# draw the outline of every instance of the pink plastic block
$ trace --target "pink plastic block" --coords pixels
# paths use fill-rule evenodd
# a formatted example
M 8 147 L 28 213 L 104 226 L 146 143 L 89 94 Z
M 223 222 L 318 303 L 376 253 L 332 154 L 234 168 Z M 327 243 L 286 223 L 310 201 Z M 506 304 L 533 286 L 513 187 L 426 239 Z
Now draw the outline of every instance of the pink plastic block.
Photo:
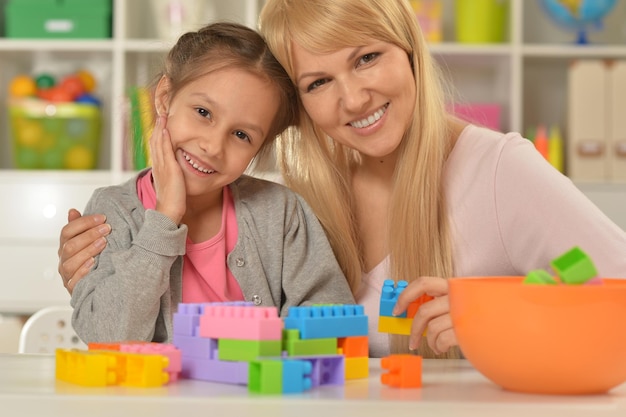
M 248 373 L 249 363 L 245 361 L 222 361 L 214 359 L 203 359 L 183 356 L 181 378 L 235 384 L 244 385 L 248 385 Z
M 200 337 L 248 340 L 282 340 L 283 321 L 278 315 L 277 307 L 238 306 L 228 305 L 205 305 L 203 314 L 200 318 L 199 327 L 199 333 Z
M 204 359 L 218 359 L 217 347 L 218 349 L 217 339 L 207 338 L 174 334 L 173 339 L 173 344 L 182 352 L 182 356 L 186 357 Z

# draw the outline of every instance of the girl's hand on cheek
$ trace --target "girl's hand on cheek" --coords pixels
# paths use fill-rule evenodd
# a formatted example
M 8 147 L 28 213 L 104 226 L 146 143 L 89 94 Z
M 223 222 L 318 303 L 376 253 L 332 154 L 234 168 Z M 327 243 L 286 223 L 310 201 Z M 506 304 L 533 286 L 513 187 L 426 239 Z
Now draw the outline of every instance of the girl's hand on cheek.
M 171 218 L 177 224 L 179 225 L 186 210 L 186 191 L 183 173 L 176 159 L 172 144 L 170 135 L 166 125 L 167 121 L 167 116 L 158 116 L 156 125 L 150 140 L 150 146 L 152 165 L 152 172 L 157 199 L 156 210 Z

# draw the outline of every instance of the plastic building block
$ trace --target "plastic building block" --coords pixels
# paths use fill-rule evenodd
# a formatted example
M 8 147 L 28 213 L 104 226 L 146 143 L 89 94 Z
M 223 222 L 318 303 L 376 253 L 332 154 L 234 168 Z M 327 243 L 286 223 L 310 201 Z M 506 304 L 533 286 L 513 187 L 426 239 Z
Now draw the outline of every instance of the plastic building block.
M 248 374 L 249 362 L 245 361 L 223 361 L 216 359 L 210 359 L 194 357 L 190 357 L 183 355 L 182 364 L 181 378 L 231 384 L 244 385 L 248 385 Z
M 311 389 L 312 385 L 312 381 L 310 375 L 312 371 L 312 365 L 309 361 L 301 360 L 292 360 L 268 359 L 267 360 L 251 361 L 249 367 L 249 382 L 248 387 L 250 392 L 270 394 L 283 393 L 300 393 Z
M 248 388 L 249 392 L 268 394 L 275 394 L 282 393 L 283 386 L 282 381 L 282 375 L 283 365 L 282 360 L 270 359 L 265 360 L 253 361 L 249 362 L 249 377 Z
M 218 359 L 217 348 L 217 339 L 204 338 L 173 333 L 173 343 L 182 353 L 182 357 L 188 357 L 204 359 Z
M 380 332 L 393 334 L 410 335 L 413 318 L 408 318 L 396 317 L 380 316 L 378 324 L 378 331 Z
M 392 387 L 405 388 L 420 388 L 422 385 L 422 356 L 405 354 L 403 355 L 391 355 L 381 359 L 381 368 L 390 372 L 381 374 L 381 383 Z
M 392 279 L 386 279 L 383 283 L 381 291 L 379 315 L 382 316 L 394 317 L 392 311 L 398 299 L 398 297 L 407 286 L 409 282 L 401 280 L 396 284 Z M 395 317 L 407 317 L 407 313 L 406 311 Z
M 409 304 L 409 305 L 406 312 L 408 318 L 414 318 L 414 317 L 418 310 L 420 306 L 429 301 L 433 299 L 434 299 L 434 297 L 424 294 L 418 298 Z
M 123 375 L 119 384 L 123 386 L 142 387 L 156 387 L 161 386 L 169 382 L 169 374 L 165 371 L 169 364 L 169 360 L 166 356 L 153 354 L 140 354 L 117 352 L 110 351 L 106 353 L 118 357 L 121 370 L 119 374 Z
M 343 354 L 346 358 L 353 357 L 368 357 L 369 353 L 369 341 L 368 336 L 350 336 L 352 337 L 338 338 L 337 341 L 337 354 Z
M 312 355 L 310 356 L 300 356 L 286 358 L 290 360 L 303 360 L 309 362 L 312 366 L 310 377 L 311 377 L 312 387 L 316 387 L 326 385 L 345 385 L 345 357 L 342 355 Z
M 199 303 L 179 303 L 177 311 L 173 315 L 173 325 L 174 333 L 189 336 L 197 336 L 200 316 L 203 310 L 203 304 Z
M 300 339 L 298 329 L 290 329 L 288 330 L 283 330 L 282 350 L 286 352 L 288 356 L 331 354 L 336 354 L 338 349 L 338 338 Z
M 539 269 L 540 270 L 533 270 L 528 273 L 525 278 L 523 283 L 528 284 L 542 284 L 555 285 L 559 283 L 555 280 L 553 276 L 548 273 L 547 271 Z
M 169 381 L 169 376 L 165 369 L 169 363 L 169 359 L 163 355 L 125 353 L 117 351 L 86 351 L 57 349 L 56 354 L 56 379 L 84 386 L 98 386 L 117 385 L 141 387 L 152 387 L 161 386 Z
M 364 313 L 364 308 L 362 305 L 350 304 L 344 305 L 320 306 L 307 306 L 289 307 L 288 314 L 284 319 L 285 329 L 298 329 L 300 332 L 300 339 L 331 338 L 368 335 L 368 330 L 367 317 Z
M 551 265 L 556 272 L 562 282 L 568 284 L 582 284 L 591 279 L 597 276 L 597 271 L 593 263 L 586 253 L 582 251 L 579 247 L 574 247 L 567 252 L 556 259 L 552 260 Z
M 178 377 L 182 369 L 182 352 L 172 344 L 147 342 L 149 343 L 126 343 L 120 344 L 119 351 L 124 352 L 142 354 L 148 354 L 161 355 L 168 358 L 168 366 L 164 369 L 169 375 L 169 382 L 174 382 L 178 380 Z
M 62 381 L 78 385 L 92 387 L 100 387 L 118 384 L 120 379 L 117 370 L 117 362 L 116 358 L 104 353 L 65 349 L 57 349 L 55 352 L 56 367 L 55 372 L 56 379 Z
M 199 321 L 199 334 L 201 337 L 249 340 L 281 340 L 282 336 L 283 323 L 282 319 L 278 316 L 278 309 L 275 307 L 260 307 L 252 305 L 246 305 L 242 306 L 236 305 L 210 304 L 204 306 L 204 310 Z
M 282 340 L 248 340 L 228 339 L 222 338 L 217 340 L 218 346 L 218 360 L 241 361 L 248 361 L 255 360 L 261 357 L 265 357 L 280 356 L 282 352 Z
M 369 359 L 366 355 L 366 357 L 349 357 L 345 358 L 345 378 L 346 380 L 367 378 L 369 374 Z

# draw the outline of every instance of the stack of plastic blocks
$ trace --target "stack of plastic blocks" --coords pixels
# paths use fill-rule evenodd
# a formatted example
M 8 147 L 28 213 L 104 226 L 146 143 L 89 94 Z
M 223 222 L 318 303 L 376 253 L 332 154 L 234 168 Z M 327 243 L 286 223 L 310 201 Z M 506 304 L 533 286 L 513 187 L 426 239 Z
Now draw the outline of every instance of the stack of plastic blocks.
M 290 356 L 283 350 L 283 337 L 284 323 L 275 307 L 258 307 L 246 302 L 223 303 L 179 304 L 177 312 L 174 316 L 174 344 L 182 351 L 182 377 L 216 382 L 247 385 L 250 392 L 273 394 L 302 392 L 317 386 L 334 384 L 341 385 L 345 382 L 343 356 L 336 354 L 336 347 L 330 356 L 311 351 L 306 355 Z
M 284 318 L 285 328 L 284 346 L 288 356 L 300 356 L 307 353 L 324 354 L 335 354 L 344 359 L 344 376 L 345 380 L 367 378 L 369 374 L 368 351 L 368 320 L 362 305 L 352 304 L 336 305 L 302 306 L 289 308 L 287 317 Z
M 396 316 L 392 314 L 393 309 L 397 301 L 399 296 L 407 286 L 409 282 L 401 280 L 396 283 L 391 278 L 384 281 L 380 300 L 378 332 L 406 335 L 410 335 L 413 318 L 421 305 L 433 299 L 433 297 L 427 295 L 423 295 L 409 304 L 407 310 L 401 314 Z
M 114 350 L 90 350 L 56 349 L 56 379 L 62 381 L 84 386 L 97 387 L 116 385 L 134 387 L 157 387 L 169 383 L 171 374 L 177 374 L 176 364 L 171 364 L 170 357 L 176 358 L 176 349 L 172 346 L 154 349 L 156 344 L 147 344 L 145 351 L 124 352 L 120 349 Z M 136 346 L 142 346 L 145 344 L 141 343 Z

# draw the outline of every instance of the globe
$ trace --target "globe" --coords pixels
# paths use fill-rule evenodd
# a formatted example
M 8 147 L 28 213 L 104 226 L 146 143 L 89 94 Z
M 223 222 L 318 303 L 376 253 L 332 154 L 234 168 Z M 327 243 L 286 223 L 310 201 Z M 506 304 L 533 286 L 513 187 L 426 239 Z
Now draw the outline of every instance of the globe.
M 610 13 L 618 0 L 541 0 L 544 9 L 549 16 L 553 21 L 569 30 L 576 31 L 578 36 L 577 41 L 578 44 L 588 44 L 587 33 L 588 28 L 601 28 L 604 17 Z

